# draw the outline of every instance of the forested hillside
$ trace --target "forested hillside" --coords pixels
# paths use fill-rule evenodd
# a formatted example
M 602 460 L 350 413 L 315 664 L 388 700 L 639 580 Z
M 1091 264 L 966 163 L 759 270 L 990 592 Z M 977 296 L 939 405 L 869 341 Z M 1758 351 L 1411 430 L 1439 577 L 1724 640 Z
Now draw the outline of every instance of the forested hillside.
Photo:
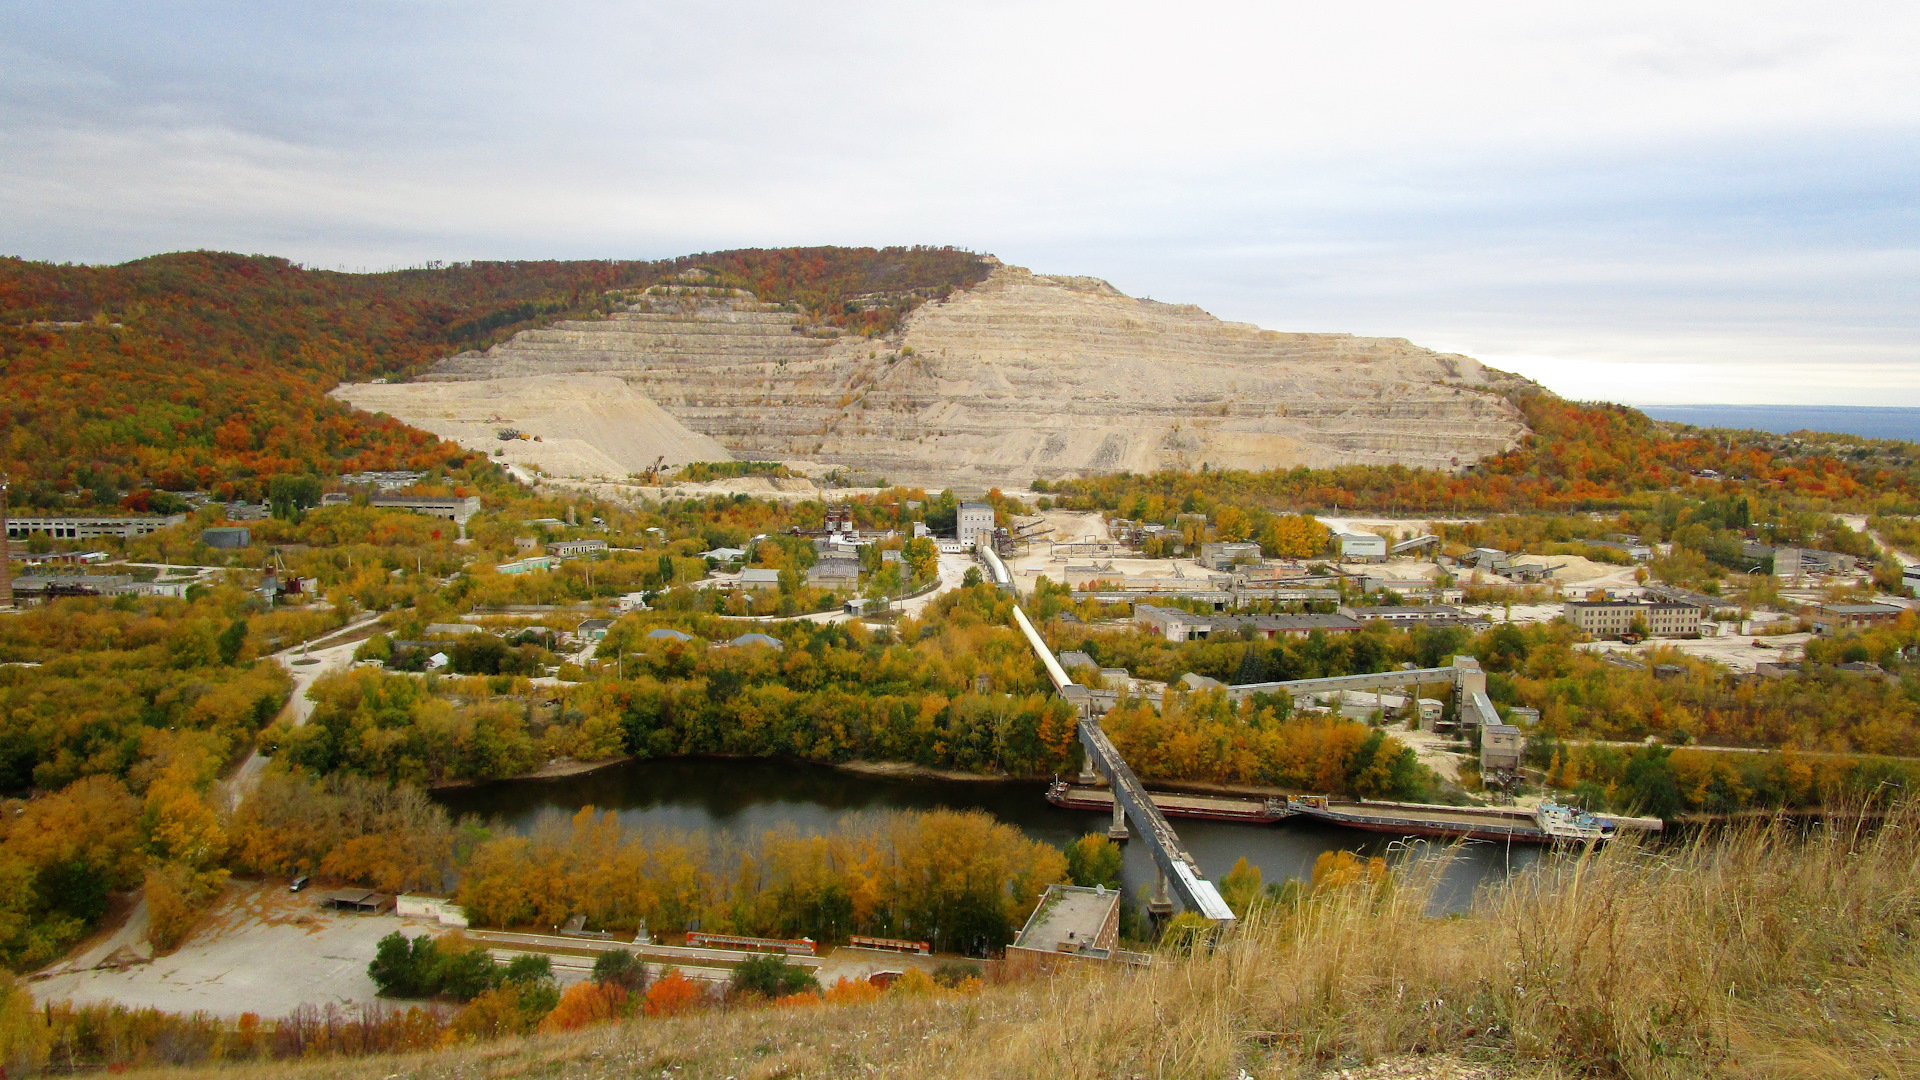
M 1831 434 L 1812 439 L 1747 431 L 1702 430 L 1654 422 L 1634 408 L 1610 404 L 1569 402 L 1543 390 L 1513 394 L 1532 432 L 1518 448 L 1458 471 L 1369 465 L 1314 469 L 1164 471 L 1148 476 L 1128 473 L 1035 484 L 1035 490 L 1051 490 L 1060 506 L 1113 511 L 1134 518 L 1156 519 L 1159 507 L 1182 506 L 1188 510 L 1219 504 L 1286 510 L 1366 511 L 1399 514 L 1601 510 L 1654 505 L 1662 494 L 1684 490 L 1701 497 L 1751 495 L 1799 506 L 1911 515 L 1920 511 L 1920 446 Z
M 0 259 L 0 468 L 15 480 L 15 503 L 47 509 L 150 504 L 152 491 L 206 490 L 257 500 L 267 477 L 283 474 L 329 475 L 365 469 L 459 467 L 480 464 L 477 456 L 393 421 L 356 413 L 324 393 L 344 378 L 397 377 L 449 353 L 479 347 L 538 322 L 593 316 L 608 290 L 642 287 L 694 269 L 859 333 L 885 332 L 918 302 L 983 278 L 989 265 L 977 255 L 948 248 L 814 248 L 732 251 L 657 261 L 494 262 L 359 275 L 307 269 L 282 259 L 206 252 L 161 255 L 116 266 L 78 266 Z

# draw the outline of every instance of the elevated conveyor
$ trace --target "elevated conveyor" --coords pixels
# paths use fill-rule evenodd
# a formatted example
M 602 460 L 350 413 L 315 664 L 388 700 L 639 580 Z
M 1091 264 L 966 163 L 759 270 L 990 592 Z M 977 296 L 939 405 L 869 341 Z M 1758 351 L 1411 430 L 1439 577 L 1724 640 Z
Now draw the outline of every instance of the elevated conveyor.
M 1090 764 L 1107 777 L 1117 805 L 1147 846 L 1162 877 L 1188 909 L 1220 923 L 1236 919 L 1212 883 L 1206 880 L 1168 822 L 1094 718 L 1083 716 L 1079 722 L 1079 738 Z M 1016 605 L 1012 611 L 1013 621 L 1028 640 L 1058 692 L 1071 699 L 1075 690 L 1085 690 L 1074 684 L 1021 608 Z

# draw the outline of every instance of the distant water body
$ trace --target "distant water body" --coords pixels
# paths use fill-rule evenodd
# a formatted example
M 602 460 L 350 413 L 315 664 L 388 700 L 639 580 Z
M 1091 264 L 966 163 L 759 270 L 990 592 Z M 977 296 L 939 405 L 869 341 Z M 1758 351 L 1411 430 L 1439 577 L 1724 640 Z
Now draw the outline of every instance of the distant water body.
M 1703 427 L 1750 429 L 1782 434 L 1803 430 L 1848 434 L 1867 438 L 1894 439 L 1920 442 L 1920 408 L 1798 405 L 1661 405 L 1639 407 L 1642 412 L 1655 419 L 1685 423 Z

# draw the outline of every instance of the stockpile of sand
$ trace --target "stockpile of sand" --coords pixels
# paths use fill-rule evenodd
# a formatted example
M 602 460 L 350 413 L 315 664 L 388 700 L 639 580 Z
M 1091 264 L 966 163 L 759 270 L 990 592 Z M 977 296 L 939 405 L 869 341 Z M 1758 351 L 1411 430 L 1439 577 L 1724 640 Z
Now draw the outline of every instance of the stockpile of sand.
M 716 440 L 691 430 L 618 377 L 582 375 L 544 375 L 474 381 L 343 385 L 332 394 L 359 409 L 379 412 L 491 456 L 505 463 L 536 467 L 549 475 L 583 479 L 621 479 L 646 470 L 662 457 L 667 467 L 694 461 L 732 461 L 732 455 Z M 499 440 L 498 432 L 508 427 L 541 440 Z

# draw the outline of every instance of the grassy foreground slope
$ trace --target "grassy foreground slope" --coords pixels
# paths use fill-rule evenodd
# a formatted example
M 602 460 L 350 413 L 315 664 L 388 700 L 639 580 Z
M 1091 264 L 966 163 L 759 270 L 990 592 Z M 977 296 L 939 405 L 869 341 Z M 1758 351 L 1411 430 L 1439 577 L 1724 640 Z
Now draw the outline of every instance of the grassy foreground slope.
M 654 261 L 494 262 L 359 275 L 307 269 L 283 259 L 207 252 L 160 255 L 115 266 L 78 266 L 0 259 L 0 471 L 12 475 L 15 505 L 55 510 L 122 504 L 145 509 L 154 491 L 202 489 L 254 500 L 269 476 L 463 465 L 479 457 L 393 420 L 357 412 L 324 394 L 342 379 L 401 375 L 462 349 L 481 347 L 530 325 L 593 316 L 607 291 L 649 285 L 692 269 L 803 310 L 809 318 L 861 333 L 884 333 L 918 302 L 983 278 L 990 266 L 975 254 L 947 248 L 809 248 L 729 251 Z
M 1559 861 L 1485 894 L 1466 916 L 1435 919 L 1426 914 L 1436 875 L 1432 864 L 1395 872 L 1358 862 L 1325 877 L 1302 902 L 1256 909 L 1239 934 L 1212 951 L 1164 954 L 1144 973 L 1085 971 L 1054 980 L 990 988 L 975 997 L 887 998 L 869 1005 L 716 1012 L 390 1058 L 229 1067 L 204 1075 L 353 1078 L 674 1076 L 679 1078 L 901 1076 L 974 1080 L 1036 1076 L 1229 1078 L 1307 1075 L 1402 1055 L 1440 1055 L 1497 1065 L 1499 1075 L 1658 1077 L 1896 1077 L 1920 1072 L 1920 883 L 1920 810 L 1909 802 L 1873 829 L 1843 819 L 1812 829 L 1778 823 L 1740 828 L 1655 852 L 1621 844 L 1587 858 Z

